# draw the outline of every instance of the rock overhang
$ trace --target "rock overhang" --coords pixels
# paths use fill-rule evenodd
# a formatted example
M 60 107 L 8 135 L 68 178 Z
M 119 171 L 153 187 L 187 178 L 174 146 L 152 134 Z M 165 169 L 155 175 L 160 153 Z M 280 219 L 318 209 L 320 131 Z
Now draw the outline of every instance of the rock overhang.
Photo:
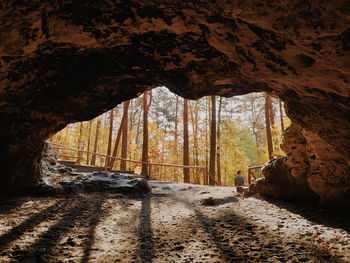
M 147 1 L 122 1 L 102 0 L 97 2 L 61 1 L 50 3 L 43 1 L 18 2 L 9 0 L 1 2 L 0 9 L 2 13 L 0 55 L 0 108 L 2 125 L 0 140 L 4 150 L 3 160 L 9 160 L 8 171 L 11 182 L 23 177 L 21 173 L 31 168 L 37 172 L 37 160 L 43 145 L 43 140 L 69 123 L 89 119 L 106 111 L 121 102 L 137 96 L 147 89 L 162 85 L 184 97 L 194 99 L 207 95 L 233 96 L 258 91 L 266 91 L 284 100 L 288 114 L 294 123 L 303 127 L 307 132 L 317 134 L 317 140 L 309 139 L 311 145 L 309 151 L 317 151 L 318 146 L 323 169 L 314 171 L 327 178 L 334 172 L 344 179 L 345 185 L 350 175 L 346 172 L 350 158 L 350 115 L 350 70 L 349 29 L 350 22 L 348 1 L 339 1 L 332 3 L 301 1 L 263 1 L 258 3 L 254 1 L 201 1 L 197 2 Z M 36 162 L 19 172 L 14 167 L 20 162 L 26 163 L 26 158 Z M 340 171 L 329 170 L 337 162 L 344 168 Z M 335 156 L 336 162 L 329 160 L 328 156 Z M 324 185 L 330 182 L 324 179 Z M 309 165 L 316 169 L 317 165 Z

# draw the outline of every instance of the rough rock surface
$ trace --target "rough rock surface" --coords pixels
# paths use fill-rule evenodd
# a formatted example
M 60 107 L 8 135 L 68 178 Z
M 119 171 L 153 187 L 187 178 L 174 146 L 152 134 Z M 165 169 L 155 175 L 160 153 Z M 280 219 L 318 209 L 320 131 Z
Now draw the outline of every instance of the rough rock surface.
M 262 172 L 265 178 L 258 180 L 252 189 L 249 191 L 253 193 L 258 193 L 268 197 L 283 199 L 294 200 L 303 200 L 307 199 L 311 201 L 317 200 L 317 195 L 312 192 L 310 188 L 305 187 L 304 182 L 300 183 L 299 178 L 295 178 L 291 172 L 287 162 L 287 157 L 274 159 L 269 162 L 262 168 Z
M 151 190 L 146 180 L 141 178 L 135 178 L 132 176 L 118 173 L 98 172 L 91 173 L 83 173 L 74 177 L 70 176 L 63 176 L 58 179 L 52 178 L 55 183 L 59 185 L 58 189 L 63 193 L 77 193 L 100 192 L 119 193 L 123 193 L 142 194 L 150 192 Z
M 56 1 L 50 3 L 42 0 L 24 1 L 5 0 L 0 2 L 0 144 L 1 150 L 0 161 L 5 164 L 1 177 L 1 186 L 3 191 L 19 190 L 36 184 L 41 180 L 40 159 L 45 139 L 69 123 L 88 119 L 98 115 L 123 101 L 138 95 L 145 90 L 162 84 L 179 95 L 193 99 L 205 95 L 231 96 L 257 91 L 265 91 L 279 97 L 285 102 L 287 113 L 294 123 L 301 126 L 306 139 L 307 157 L 312 173 L 308 180 L 311 188 L 325 200 L 337 200 L 347 195 L 350 187 L 349 174 L 350 146 L 350 63 L 350 4 L 347 0 L 331 1 L 280 0 L 246 1 L 146 1 L 142 0 L 120 1 L 109 0 L 91 1 Z M 309 160 L 315 156 L 320 165 Z
M 269 162 L 263 167 L 262 172 L 265 178 L 256 182 L 256 183 L 250 190 L 251 193 L 257 193 L 274 198 L 297 199 L 302 200 L 309 199 L 310 201 L 317 200 L 317 194 L 311 189 L 308 181 L 309 177 L 310 164 L 308 154 L 306 149 L 307 141 L 302 134 L 302 128 L 294 123 L 284 131 L 284 138 L 281 147 L 287 154 L 287 157 L 274 159 Z
M 44 148 L 43 155 L 41 162 L 43 175 L 42 182 L 35 186 L 27 188 L 22 194 L 32 194 L 41 196 L 75 194 L 79 193 L 104 192 L 112 194 L 116 194 L 120 193 L 127 194 L 144 194 L 150 192 L 151 190 L 146 180 L 141 178 L 137 178 L 133 175 L 114 172 L 104 172 L 100 171 L 92 172 L 83 172 L 64 165 L 57 162 L 57 153 L 50 144 L 46 143 Z

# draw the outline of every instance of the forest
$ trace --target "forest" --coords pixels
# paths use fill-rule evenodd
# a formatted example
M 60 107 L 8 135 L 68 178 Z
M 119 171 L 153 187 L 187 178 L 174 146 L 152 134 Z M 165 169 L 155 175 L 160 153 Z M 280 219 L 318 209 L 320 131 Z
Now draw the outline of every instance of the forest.
M 88 152 L 80 152 L 65 150 L 60 151 L 59 158 L 74 161 L 79 164 L 101 166 L 113 170 L 135 172 L 153 180 L 160 180 L 215 185 L 234 185 L 234 174 L 239 170 L 247 177 L 247 171 L 249 167 L 265 163 L 274 156 L 284 156 L 280 148 L 283 130 L 289 125 L 290 121 L 285 115 L 282 102 L 263 93 L 256 93 L 228 98 L 213 96 L 204 97 L 195 101 L 184 99 L 172 93 L 165 87 L 158 87 L 134 99 L 124 102 L 111 110 L 89 121 L 72 123 L 50 138 L 49 141 L 62 145 L 73 147 Z M 160 164 L 177 164 L 191 167 L 185 168 L 168 166 L 146 165 L 131 160 Z M 93 152 L 116 157 L 120 159 L 108 159 Z M 203 173 L 201 169 L 196 167 L 206 168 L 207 173 Z

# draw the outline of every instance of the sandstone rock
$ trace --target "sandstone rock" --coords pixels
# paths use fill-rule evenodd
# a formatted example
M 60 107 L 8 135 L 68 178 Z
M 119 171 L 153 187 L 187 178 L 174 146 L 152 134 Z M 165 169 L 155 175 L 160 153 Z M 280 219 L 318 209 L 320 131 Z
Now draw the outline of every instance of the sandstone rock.
M 74 179 L 67 181 L 59 182 L 60 185 L 65 193 L 88 192 L 98 192 L 121 193 L 128 193 L 141 194 L 150 192 L 151 190 L 146 179 L 134 178 L 132 176 L 123 174 L 116 173 L 98 172 L 94 172 L 92 173 L 88 173 L 74 177 Z
M 308 158 L 310 165 L 309 171 L 307 179 L 312 190 L 320 196 L 322 205 L 339 204 L 337 205 L 347 204 L 350 197 L 350 171 L 349 162 L 330 145 L 317 134 L 303 129 L 303 134 L 307 140 L 306 149 Z
M 262 172 L 265 178 L 258 180 L 255 185 L 251 191 L 256 192 L 268 197 L 284 199 L 297 200 L 314 200 L 318 197 L 310 189 L 306 190 L 304 183 L 300 183 L 300 181 L 292 175 L 289 168 L 287 164 L 287 158 L 282 158 L 273 159 L 269 162 L 262 168 Z
M 53 148 L 51 144 L 47 143 L 45 143 L 45 146 L 43 152 L 43 156 L 42 161 L 46 161 L 47 162 L 51 165 L 56 165 L 57 163 L 58 154 L 57 153 Z
M 49 143 L 45 143 L 45 146 L 43 152 L 43 156 L 41 160 L 41 167 L 43 175 L 44 176 L 52 176 L 50 175 L 60 174 L 73 175 L 73 169 L 57 162 L 57 153 L 52 147 Z
M 88 120 L 112 108 L 121 102 L 137 96 L 147 89 L 163 85 L 181 96 L 194 99 L 206 95 L 230 96 L 265 90 L 284 101 L 287 114 L 295 124 L 301 126 L 306 142 L 306 156 L 299 148 L 297 153 L 288 155 L 292 177 L 301 185 L 308 185 L 325 200 L 334 200 L 345 198 L 349 192 L 350 130 L 350 28 L 349 5 L 347 0 L 331 1 L 212 1 L 127 1 L 121 2 L 108 0 L 94 1 L 57 1 L 53 3 L 37 0 L 27 2 L 5 0 L 0 3 L 1 24 L 0 32 L 0 162 L 4 164 L 0 184 L 2 194 L 29 188 L 42 183 L 41 156 L 45 139 L 72 122 Z

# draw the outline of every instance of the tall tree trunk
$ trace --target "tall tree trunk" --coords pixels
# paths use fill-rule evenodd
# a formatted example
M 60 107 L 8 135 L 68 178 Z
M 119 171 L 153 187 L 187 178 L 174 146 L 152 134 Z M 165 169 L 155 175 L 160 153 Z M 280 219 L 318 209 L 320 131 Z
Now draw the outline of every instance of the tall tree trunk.
M 118 149 L 119 147 L 120 141 L 122 134 L 124 123 L 125 123 L 126 115 L 125 116 L 126 112 L 124 111 L 123 110 L 123 114 L 119 129 L 118 130 L 117 136 L 115 142 L 113 151 L 112 156 L 115 157 L 116 157 L 118 153 Z M 114 164 L 115 160 L 115 159 L 110 160 L 109 169 L 113 169 Z
M 281 127 L 281 131 L 284 131 L 284 126 L 283 113 L 282 102 L 283 101 L 279 100 L 279 105 L 280 117 Z
M 89 154 L 90 149 L 91 133 L 92 124 L 92 120 L 89 121 L 88 134 L 88 138 L 87 151 L 88 151 L 87 155 L 87 159 L 86 164 L 89 164 L 90 158 L 90 152 Z
M 210 121 L 209 118 L 210 120 L 209 114 L 210 116 L 210 97 L 206 97 L 206 101 L 205 120 L 205 166 L 207 170 L 209 167 L 209 156 L 208 152 L 209 138 L 208 129 Z M 207 185 L 209 184 L 209 180 L 208 173 L 205 173 L 205 185 Z
M 140 109 L 138 116 L 138 121 L 136 130 L 135 141 L 135 147 L 136 149 L 134 153 L 134 159 L 136 159 L 136 155 L 138 147 L 139 141 L 140 128 L 141 122 L 141 118 L 142 112 Z
M 94 144 L 94 148 L 93 152 L 96 153 L 97 151 L 98 142 L 99 138 L 99 132 L 101 124 L 101 120 L 99 116 L 98 118 L 96 127 L 95 138 Z M 92 157 L 91 161 L 91 165 L 96 165 L 96 154 L 93 154 Z
M 215 178 L 216 152 L 216 98 L 215 96 L 211 96 L 212 107 L 211 112 L 211 123 L 210 142 L 210 156 L 209 171 L 211 176 L 209 178 L 209 185 L 215 185 Z
M 109 123 L 109 133 L 108 140 L 107 151 L 107 155 L 110 156 L 111 154 L 112 141 L 113 129 L 114 109 L 112 109 L 110 110 Z M 105 167 L 108 167 L 110 161 L 109 158 L 106 158 L 105 163 Z
M 199 164 L 199 153 L 198 149 L 199 151 L 198 140 L 198 101 L 197 99 L 195 106 L 196 104 L 195 109 L 195 130 L 194 134 L 195 138 L 195 165 L 198 166 Z
M 221 148 L 220 136 L 221 138 L 221 120 L 222 102 L 222 97 L 220 97 L 219 102 L 218 116 L 217 133 L 217 176 L 219 185 L 221 185 L 221 155 L 220 157 L 221 152 L 219 151 L 221 151 L 220 146 Z
M 132 158 L 134 149 L 132 146 L 134 134 L 134 127 L 136 112 L 134 105 L 136 103 L 132 100 L 130 100 L 129 111 L 129 120 L 128 131 L 129 137 L 127 149 L 127 154 L 128 158 Z M 135 166 L 135 164 L 133 163 L 129 163 L 128 169 L 130 170 L 134 170 Z
M 130 100 L 128 101 L 123 102 L 123 111 L 124 121 L 122 131 L 122 143 L 121 154 L 121 158 L 125 159 L 127 158 L 128 134 L 128 111 L 130 103 Z M 120 170 L 125 171 L 126 169 L 126 162 L 125 160 L 121 160 L 120 166 Z
M 176 96 L 175 113 L 175 126 L 174 143 L 174 151 L 175 155 L 177 153 L 178 143 L 178 112 L 179 98 L 176 94 L 175 97 Z
M 78 147 L 79 150 L 83 150 L 82 148 L 83 140 L 82 142 L 83 126 L 83 122 L 80 122 L 79 129 Z M 82 152 L 79 151 L 78 153 L 77 164 L 80 164 L 82 160 Z
M 186 99 L 184 99 L 183 118 L 183 134 L 184 132 L 183 139 L 183 164 L 185 165 L 189 165 L 189 140 L 188 121 L 188 100 Z M 190 183 L 190 175 L 189 168 L 185 168 L 183 169 L 184 175 L 184 182 L 186 183 Z
M 148 112 L 149 108 L 148 95 L 148 91 L 145 91 L 143 97 L 143 135 L 142 154 L 142 162 L 148 163 Z M 150 179 L 150 176 L 148 172 L 148 165 L 144 164 L 142 164 L 141 175 L 145 177 L 146 179 Z
M 192 125 L 193 141 L 193 162 L 195 166 L 198 166 L 198 101 L 196 101 L 194 107 L 191 107 L 191 121 Z M 198 171 L 197 170 L 193 170 L 194 179 L 195 179 L 194 183 L 199 184 L 200 184 L 200 180 Z
M 272 97 L 269 95 L 268 94 L 269 98 L 269 106 L 270 122 L 270 123 L 273 128 L 275 125 L 275 114 L 273 104 Z
M 265 94 L 265 114 L 266 130 L 266 134 L 268 150 L 268 155 L 270 160 L 273 159 L 273 149 L 272 136 L 270 122 L 270 106 L 269 108 L 271 97 L 267 94 Z
M 188 103 L 188 109 L 190 120 L 191 125 L 192 129 L 193 141 L 191 150 L 192 156 L 192 161 L 194 164 L 195 160 L 195 140 L 194 135 L 195 131 L 194 116 L 194 111 L 193 106 L 190 100 Z M 194 183 L 197 183 L 196 180 L 197 171 L 194 169 L 192 173 L 192 176 L 194 180 Z

